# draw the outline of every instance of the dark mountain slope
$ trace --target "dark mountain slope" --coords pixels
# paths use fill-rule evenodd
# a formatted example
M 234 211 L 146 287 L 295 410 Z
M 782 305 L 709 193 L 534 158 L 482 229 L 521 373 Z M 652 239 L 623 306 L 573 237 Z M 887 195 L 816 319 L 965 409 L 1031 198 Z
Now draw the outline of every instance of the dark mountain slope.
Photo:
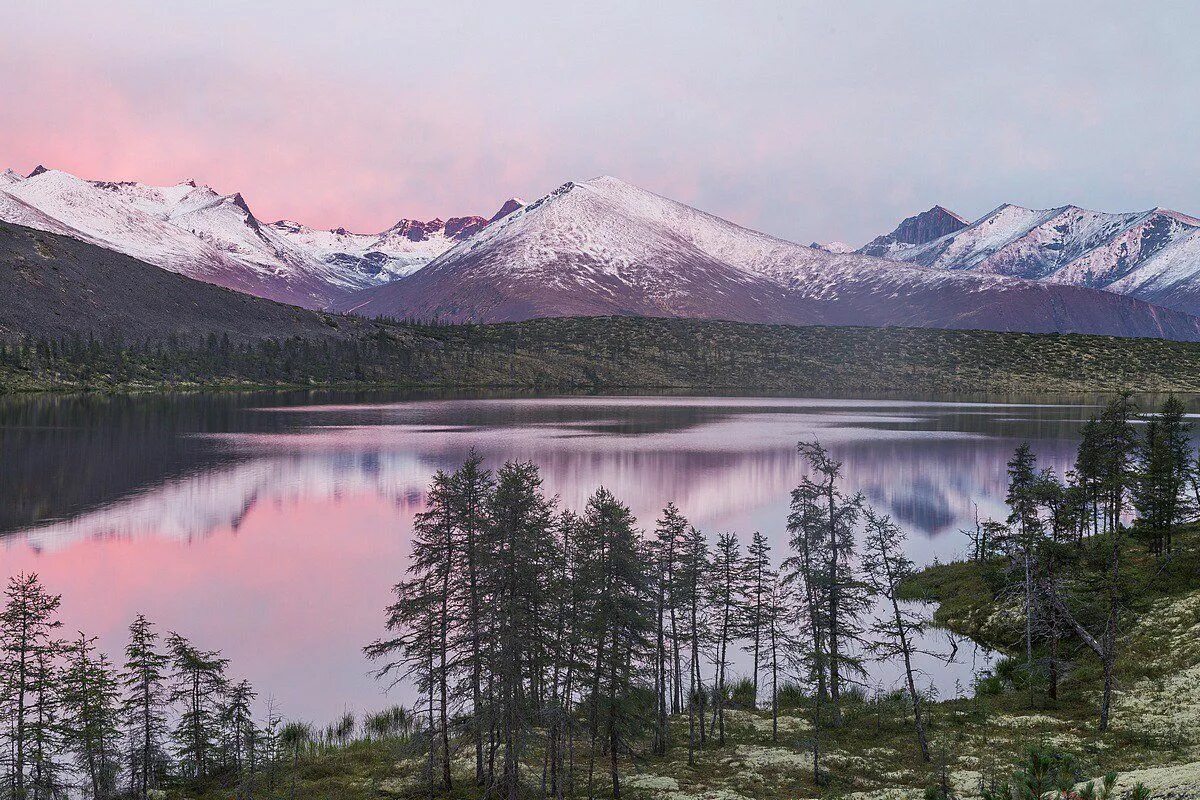
M 28 334 L 53 338 L 90 333 L 99 338 L 118 336 L 128 341 L 176 336 L 190 340 L 213 333 L 239 341 L 268 338 L 342 336 L 370 327 L 369 323 L 312 312 L 196 281 L 120 254 L 64 236 L 0 222 L 0 338 Z

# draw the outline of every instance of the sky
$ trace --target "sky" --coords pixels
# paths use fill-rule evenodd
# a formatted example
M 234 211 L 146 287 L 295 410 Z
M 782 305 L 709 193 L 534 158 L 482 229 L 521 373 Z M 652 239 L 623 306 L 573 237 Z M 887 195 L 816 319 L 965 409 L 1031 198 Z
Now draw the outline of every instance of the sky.
M 507 197 L 537 198 L 564 182 L 607 174 L 788 240 L 863 243 L 908 215 L 939 203 L 974 218 L 1004 202 L 1044 208 L 1072 203 L 1111 212 L 1165 206 L 1200 215 L 1200 4 L 1188 2 L 839 2 L 604 2 L 406 3 L 204 2 L 50 2 L 0 4 L 0 162 L 25 173 L 40 163 L 90 178 L 170 184 L 190 177 L 226 193 L 240 191 L 258 217 L 372 232 L 407 218 L 493 213 Z

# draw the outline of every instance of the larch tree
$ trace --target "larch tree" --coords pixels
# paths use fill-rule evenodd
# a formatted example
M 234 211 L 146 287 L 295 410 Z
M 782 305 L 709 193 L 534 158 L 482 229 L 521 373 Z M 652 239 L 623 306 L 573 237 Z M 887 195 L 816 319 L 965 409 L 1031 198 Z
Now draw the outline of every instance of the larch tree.
M 541 679 L 551 654 L 552 621 L 542 612 L 550 606 L 546 583 L 552 574 L 557 555 L 554 533 L 555 503 L 543 495 L 538 467 L 530 462 L 509 462 L 499 470 L 491 505 L 487 549 L 490 561 L 483 580 L 494 608 L 497 655 L 495 670 L 502 762 L 501 791 L 513 800 L 519 796 L 521 759 L 543 696 Z
M 1044 533 L 1038 500 L 1039 478 L 1036 459 L 1028 443 L 1023 442 L 1006 465 L 1009 480 L 1006 501 L 1010 510 L 1008 520 L 1012 550 L 1021 567 L 1024 620 L 1024 646 L 1026 657 L 1025 671 L 1029 689 L 1029 702 L 1032 707 L 1036 682 L 1034 674 L 1034 632 L 1037 627 L 1038 594 L 1036 581 L 1038 568 L 1036 560 Z
M 105 655 L 96 651 L 96 639 L 81 633 L 68 645 L 65 653 L 67 662 L 62 681 L 62 699 L 66 744 L 74 755 L 76 765 L 85 778 L 85 795 L 98 800 L 115 796 L 120 768 L 120 682 L 117 673 Z
M 212 763 L 212 756 L 219 733 L 219 719 L 220 703 L 227 688 L 226 669 L 228 662 L 219 652 L 201 650 L 184 637 L 172 631 L 167 637 L 166 643 L 171 662 L 171 702 L 177 706 L 177 722 L 173 733 L 181 766 L 186 776 L 202 781 L 208 776 Z
M 486 781 L 484 761 L 484 730 L 491 727 L 485 716 L 484 681 L 486 655 L 485 638 L 488 617 L 481 579 L 482 566 L 487 557 L 483 547 L 484 532 L 490 524 L 488 516 L 494 484 L 492 473 L 482 468 L 482 458 L 473 451 L 461 468 L 453 474 L 449 497 L 457 545 L 454 549 L 457 603 L 460 613 L 465 619 L 458 632 L 456 646 L 460 653 L 459 660 L 467 674 L 471 707 L 471 732 L 474 749 L 476 786 L 483 787 Z
M 601 488 L 590 499 L 583 516 L 583 551 L 587 560 L 586 580 L 596 593 L 595 607 L 589 621 L 590 637 L 594 644 L 595 670 L 592 680 L 593 760 L 597 736 L 601 736 L 608 754 L 612 797 L 616 800 L 620 798 L 619 756 L 633 732 L 637 715 L 632 694 L 635 676 L 634 665 L 649 654 L 650 637 L 653 630 L 649 584 L 632 512 L 608 490 Z M 594 797 L 594 783 L 589 777 L 589 797 Z
M 438 751 L 437 720 L 435 697 L 439 681 L 437 658 L 440 626 L 439 621 L 440 599 L 436 577 L 428 573 L 422 573 L 399 583 L 392 589 L 396 599 L 386 609 L 386 627 L 391 636 L 379 639 L 364 647 L 364 653 L 369 659 L 384 662 L 374 673 L 377 679 L 386 680 L 389 688 L 407 680 L 421 697 L 426 717 L 427 749 L 426 781 L 428 796 L 433 797 L 441 778 L 436 768 Z M 281 738 L 292 746 L 294 766 L 298 758 L 302 731 L 288 725 L 281 732 Z
M 752 656 L 753 703 L 758 705 L 761 665 L 767 640 L 772 588 L 776 578 L 771 559 L 771 549 L 765 534 L 755 531 L 748 549 L 745 564 L 746 581 L 744 605 L 744 630 L 747 641 L 743 648 Z
M 1136 459 L 1137 474 L 1133 484 L 1132 504 L 1137 514 L 1136 529 L 1148 543 L 1152 552 L 1161 555 L 1171 551 L 1179 527 L 1194 507 L 1188 489 L 1191 483 L 1191 425 L 1185 421 L 1183 404 L 1173 394 L 1164 403 L 1159 412 L 1148 419 L 1138 445 Z
M 656 705 L 654 752 L 663 755 L 669 746 L 668 726 L 669 712 L 680 713 L 682 704 L 680 642 L 678 629 L 679 591 L 677 584 L 677 571 L 679 552 L 687 532 L 687 521 L 673 503 L 668 503 L 656 524 L 655 535 L 649 546 L 649 563 L 653 565 L 652 582 L 655 599 L 655 634 L 656 640 L 654 665 Z
M 726 675 L 729 662 L 728 653 L 730 642 L 735 640 L 742 626 L 743 598 L 746 588 L 744 565 L 738 539 L 734 533 L 723 533 L 718 536 L 717 544 L 714 550 L 707 583 L 708 602 L 713 614 L 713 661 L 715 668 L 712 719 L 710 725 L 710 735 L 715 727 L 719 746 L 725 746 L 725 707 L 728 701 Z
M 451 757 L 449 735 L 451 665 L 450 642 L 453 629 L 451 576 L 455 561 L 455 542 L 451 476 L 439 470 L 432 478 L 426 498 L 426 508 L 414 517 L 409 573 L 419 577 L 436 592 L 435 623 L 437 637 L 435 657 L 437 671 L 435 676 L 438 712 L 435 726 L 438 731 L 442 787 L 445 792 L 452 791 Z
M 846 495 L 841 489 L 842 463 L 832 458 L 824 447 L 816 442 L 808 443 L 800 442 L 797 449 L 812 468 L 813 476 L 805 476 L 793 494 L 793 507 L 798 503 L 808 507 L 808 524 L 817 523 L 814 540 L 821 548 L 825 563 L 816 576 L 824 610 L 824 633 L 827 649 L 829 697 L 832 709 L 832 725 L 839 726 L 842 720 L 841 695 L 843 684 L 850 676 L 864 674 L 861 660 L 851 654 L 850 646 L 860 639 L 862 617 L 868 604 L 862 584 L 855 579 L 852 568 L 856 545 L 855 533 L 864 501 L 860 494 Z
M 914 656 L 919 652 L 918 643 L 925 627 L 920 617 L 902 607 L 899 597 L 900 585 L 915 572 L 913 562 L 904 555 L 905 535 L 889 517 L 877 515 L 869 507 L 865 512 L 865 535 L 862 558 L 862 568 L 873 591 L 883 601 L 884 609 L 872 627 L 874 635 L 870 647 L 875 655 L 884 660 L 899 658 L 903 664 L 906 687 L 913 714 L 915 732 L 922 760 L 928 763 L 931 759 L 921 698 L 916 686 Z
M 130 794 L 142 800 L 148 800 L 150 790 L 157 787 L 165 761 L 164 743 L 167 735 L 166 706 L 169 657 L 158 649 L 159 636 L 152 623 L 139 614 L 129 626 L 129 638 L 124 651 L 125 658 L 120 677 L 124 691 L 122 709 L 130 753 L 129 764 Z
M 704 534 L 693 526 L 689 526 L 679 549 L 679 562 L 676 572 L 677 588 L 683 616 L 683 635 L 687 639 L 688 661 L 688 691 L 686 704 L 689 722 L 689 765 L 695 765 L 695 751 L 705 744 L 704 719 L 707 693 L 700 664 L 701 646 L 708 641 L 709 629 L 703 587 L 709 568 L 709 549 Z
M 18 799 L 26 796 L 31 744 L 35 743 L 38 737 L 50 735 L 44 719 L 51 692 L 47 682 L 50 677 L 50 666 L 61 645 L 54 636 L 61 624 L 57 617 L 61 596 L 48 593 L 43 587 L 36 573 L 21 573 L 10 577 L 4 593 L 6 603 L 0 613 L 0 672 L 3 676 L 3 706 L 10 723 L 13 792 Z

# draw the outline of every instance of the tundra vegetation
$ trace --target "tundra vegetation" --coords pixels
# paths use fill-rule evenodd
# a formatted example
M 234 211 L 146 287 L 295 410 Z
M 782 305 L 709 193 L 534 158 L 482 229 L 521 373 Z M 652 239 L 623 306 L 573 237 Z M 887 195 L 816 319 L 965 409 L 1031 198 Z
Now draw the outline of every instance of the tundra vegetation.
M 411 560 L 382 619 L 382 636 L 364 648 L 384 684 L 404 683 L 418 702 L 360 718 L 349 713 L 324 727 L 285 718 L 278 704 L 262 699 L 221 654 L 137 616 L 121 658 L 109 659 L 85 633 L 66 635 L 58 618 L 59 598 L 28 573 L 10 577 L 0 618 L 0 673 L 5 724 L 0 762 L 3 797 L 488 798 L 874 798 L 1179 798 L 1196 796 L 1200 782 L 1200 470 L 1182 405 L 1173 398 L 1146 414 L 1121 395 L 1085 426 L 1075 466 L 1063 476 L 1039 467 L 1031 447 L 1020 445 L 1008 465 L 1008 516 L 967 531 L 968 560 L 918 570 L 907 556 L 903 528 L 847 489 L 844 468 L 818 441 L 798 444 L 807 472 L 792 493 L 785 552 L 774 553 L 766 535 L 698 531 L 671 502 L 644 529 L 618 497 L 602 487 L 578 510 L 546 494 L 536 464 L 512 461 L 492 471 L 474 454 L 457 471 L 436 473 L 414 525 Z M 999 652 L 1003 657 L 949 697 L 938 697 L 919 663 L 964 656 L 964 637 Z M 871 679 L 883 662 L 899 677 L 892 686 Z

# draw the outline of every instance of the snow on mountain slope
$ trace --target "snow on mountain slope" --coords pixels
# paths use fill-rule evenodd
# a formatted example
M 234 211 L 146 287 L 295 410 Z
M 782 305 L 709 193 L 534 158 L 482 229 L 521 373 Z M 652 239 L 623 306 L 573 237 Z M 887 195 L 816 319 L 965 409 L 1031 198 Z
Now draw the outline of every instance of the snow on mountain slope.
M 238 279 L 239 267 L 220 252 L 188 232 L 142 210 L 122 199 L 115 199 L 110 191 L 64 172 L 44 169 L 18 183 L 7 186 L 0 191 L 80 234 L 84 241 L 114 250 L 191 277 L 237 289 L 248 290 L 248 284 Z M 36 222 L 25 222 L 5 216 L 4 221 L 40 227 Z
M 603 177 L 582 183 L 570 183 L 488 227 L 406 280 L 357 292 L 336 304 L 337 309 L 371 315 L 491 322 L 550 316 L 610 314 L 714 318 L 769 323 L 892 325 L 1038 331 L 1069 331 L 1195 339 L 1200 332 L 1200 320 L 1106 293 L 1008 278 L 923 268 L 852 254 L 835 254 L 758 233 L 612 178 Z
M 894 245 L 881 255 L 887 258 L 947 270 L 968 270 L 1109 290 L 1193 314 L 1200 313 L 1200 260 L 1197 256 L 1200 220 L 1174 211 L 1158 208 L 1143 212 L 1110 213 L 1093 211 L 1070 205 L 1043 211 L 1005 204 L 964 228 L 923 243 Z M 859 252 L 868 252 L 870 244 Z
M 337 296 L 406 276 L 490 223 L 478 215 L 426 222 L 404 220 L 381 234 L 351 234 L 344 230 L 317 231 L 287 220 L 265 225 L 256 218 L 240 194 L 224 195 L 190 180 L 162 188 L 134 182 L 87 181 L 61 171 L 38 168 L 25 179 L 10 170 L 0 174 L 0 220 L 72 236 L 184 275 L 275 300 L 313 308 L 324 308 Z M 514 207 L 511 199 L 495 217 Z
M 854 248 L 848 244 L 838 241 L 834 241 L 826 243 L 814 242 L 810 243 L 809 247 L 831 253 L 842 254 L 854 252 Z

